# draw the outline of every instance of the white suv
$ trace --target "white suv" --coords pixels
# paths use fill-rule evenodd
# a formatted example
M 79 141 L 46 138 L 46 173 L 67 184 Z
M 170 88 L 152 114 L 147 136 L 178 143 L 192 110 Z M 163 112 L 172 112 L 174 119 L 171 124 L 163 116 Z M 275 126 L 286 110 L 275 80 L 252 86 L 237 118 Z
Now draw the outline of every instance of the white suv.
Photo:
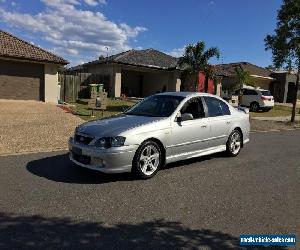
M 251 112 L 256 112 L 260 110 L 267 111 L 271 110 L 274 106 L 274 98 L 271 94 L 269 90 L 244 88 L 242 91 L 241 101 L 240 105 L 242 106 L 249 107 Z

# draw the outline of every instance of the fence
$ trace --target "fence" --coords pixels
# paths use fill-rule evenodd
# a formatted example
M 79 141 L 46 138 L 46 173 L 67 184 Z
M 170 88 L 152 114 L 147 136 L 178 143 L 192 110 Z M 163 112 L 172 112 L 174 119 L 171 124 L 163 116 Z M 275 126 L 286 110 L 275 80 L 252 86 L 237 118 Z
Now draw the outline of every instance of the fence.
M 100 83 L 104 85 L 104 88 L 107 92 L 108 88 L 110 79 L 109 75 L 103 75 L 87 73 L 77 73 L 73 75 L 71 75 L 63 74 L 59 75 L 59 81 L 61 85 L 60 98 L 62 101 L 69 102 L 75 102 L 80 98 L 88 98 L 88 85 L 91 84 Z

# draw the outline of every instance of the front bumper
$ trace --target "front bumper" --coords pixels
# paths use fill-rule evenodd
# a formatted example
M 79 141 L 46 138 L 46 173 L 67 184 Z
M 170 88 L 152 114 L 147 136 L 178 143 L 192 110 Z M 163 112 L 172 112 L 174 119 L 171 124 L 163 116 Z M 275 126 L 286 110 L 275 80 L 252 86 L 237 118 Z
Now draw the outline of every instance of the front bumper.
M 93 146 L 85 145 L 76 142 L 70 137 L 69 144 L 69 156 L 71 161 L 80 166 L 91 169 L 106 173 L 115 173 L 130 172 L 132 167 L 132 161 L 138 145 L 125 146 L 106 149 L 101 149 Z M 81 156 L 85 157 L 89 157 L 90 161 L 89 163 L 78 161 L 78 155 L 74 154 L 73 148 L 80 149 L 81 151 Z

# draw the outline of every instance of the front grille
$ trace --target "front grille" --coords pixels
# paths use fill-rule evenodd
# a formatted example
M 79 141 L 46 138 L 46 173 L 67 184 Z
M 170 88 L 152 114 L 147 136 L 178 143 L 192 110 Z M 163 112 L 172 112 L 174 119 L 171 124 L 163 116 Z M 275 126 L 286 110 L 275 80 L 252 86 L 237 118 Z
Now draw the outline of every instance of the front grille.
M 75 141 L 82 144 L 88 145 L 93 139 L 93 137 L 91 137 L 79 134 L 76 134 L 75 137 Z

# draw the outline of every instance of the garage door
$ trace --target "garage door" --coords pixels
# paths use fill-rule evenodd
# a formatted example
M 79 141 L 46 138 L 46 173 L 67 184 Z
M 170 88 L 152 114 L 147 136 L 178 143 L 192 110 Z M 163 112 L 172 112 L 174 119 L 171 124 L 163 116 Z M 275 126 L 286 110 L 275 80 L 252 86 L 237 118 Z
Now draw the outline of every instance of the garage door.
M 30 100 L 44 100 L 44 65 L 24 62 L 17 62 L 6 60 L 0 60 L 0 99 Z

